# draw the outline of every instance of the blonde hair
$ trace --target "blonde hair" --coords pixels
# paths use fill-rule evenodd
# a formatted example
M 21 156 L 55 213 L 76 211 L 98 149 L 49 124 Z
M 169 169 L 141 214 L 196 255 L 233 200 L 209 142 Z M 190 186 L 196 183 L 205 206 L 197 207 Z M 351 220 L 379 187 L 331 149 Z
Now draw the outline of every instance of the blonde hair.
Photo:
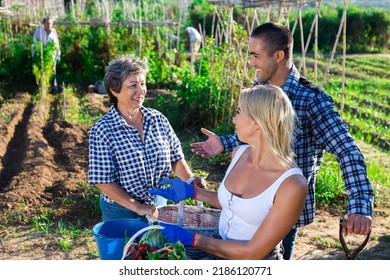
M 277 160 L 286 167 L 296 166 L 294 159 L 294 154 L 292 150 L 293 138 L 293 133 L 297 120 L 295 112 L 290 101 L 287 96 L 280 87 L 269 85 L 259 85 L 252 88 L 242 90 L 242 91 L 239 97 L 239 106 L 242 112 L 250 119 L 256 122 L 256 124 L 260 127 L 263 140 L 270 146 L 272 152 Z

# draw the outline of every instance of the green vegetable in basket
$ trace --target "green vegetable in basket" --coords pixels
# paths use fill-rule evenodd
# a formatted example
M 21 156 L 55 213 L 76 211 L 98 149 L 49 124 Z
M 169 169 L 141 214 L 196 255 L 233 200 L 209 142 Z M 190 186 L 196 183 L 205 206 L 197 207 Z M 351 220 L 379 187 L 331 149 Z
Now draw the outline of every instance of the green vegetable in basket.
M 175 243 L 166 243 L 166 246 L 161 248 L 161 249 L 151 252 L 149 251 L 146 258 L 149 260 L 187 260 L 189 259 L 186 253 L 185 246 L 184 248 L 183 244 L 179 241 Z
M 146 243 L 147 244 L 151 247 L 163 248 L 168 241 L 167 241 L 161 233 L 161 230 L 159 229 L 152 229 L 145 233 L 140 239 L 139 243 L 142 244 Z

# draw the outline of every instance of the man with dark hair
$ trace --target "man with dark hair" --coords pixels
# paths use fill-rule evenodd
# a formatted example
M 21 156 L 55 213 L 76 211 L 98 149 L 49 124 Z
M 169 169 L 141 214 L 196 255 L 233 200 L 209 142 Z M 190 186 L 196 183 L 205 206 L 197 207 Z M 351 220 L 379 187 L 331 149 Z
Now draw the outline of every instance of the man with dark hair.
M 253 85 L 266 84 L 280 86 L 290 99 L 298 117 L 299 121 L 294 133 L 294 146 L 295 160 L 307 180 L 309 188 L 305 207 L 297 223 L 283 241 L 284 251 L 284 259 L 291 259 L 298 228 L 305 226 L 313 222 L 315 214 L 315 182 L 325 150 L 336 156 L 341 168 L 346 191 L 348 195 L 347 209 L 348 213 L 348 220 L 347 227 L 343 231 L 344 236 L 349 233 L 366 235 L 371 231 L 372 225 L 374 192 L 367 176 L 366 167 L 363 156 L 350 134 L 348 128 L 334 108 L 333 99 L 321 89 L 300 75 L 292 60 L 293 38 L 292 33 L 281 24 L 268 22 L 257 27 L 251 34 L 249 42 L 250 65 L 256 69 L 256 79 Z M 202 127 L 202 132 L 209 137 L 207 141 L 191 144 L 192 151 L 198 155 L 207 158 L 225 152 L 230 152 L 241 143 L 235 135 L 218 136 Z

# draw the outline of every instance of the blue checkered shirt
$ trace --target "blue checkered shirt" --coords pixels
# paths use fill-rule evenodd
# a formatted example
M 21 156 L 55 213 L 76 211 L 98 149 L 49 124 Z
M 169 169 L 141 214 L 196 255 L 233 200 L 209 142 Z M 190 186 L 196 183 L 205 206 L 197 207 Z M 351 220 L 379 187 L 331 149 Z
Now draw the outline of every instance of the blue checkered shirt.
M 89 165 L 88 180 L 90 184 L 105 184 L 115 182 L 119 184 L 123 189 L 137 200 L 143 203 L 151 203 L 153 197 L 149 194 L 148 190 L 154 188 L 160 188 L 160 181 L 168 178 L 171 171 L 171 163 L 184 158 L 180 142 L 166 117 L 158 111 L 150 108 L 141 107 L 143 115 L 144 121 L 143 127 L 144 131 L 144 144 L 141 140 L 140 135 L 135 128 L 127 124 L 123 117 L 119 113 L 113 104 L 108 113 L 95 123 L 90 131 L 89 140 Z M 102 192 L 101 197 L 108 202 L 113 202 Z
M 360 214 L 373 216 L 373 207 L 374 193 L 370 183 L 367 177 L 366 168 L 363 156 L 350 134 L 347 126 L 342 120 L 339 115 L 334 109 L 334 104 L 332 98 L 322 90 L 300 75 L 294 64 L 286 82 L 282 88 L 291 101 L 299 120 L 297 127 L 294 132 L 294 146 L 293 150 L 296 155 L 295 161 L 302 171 L 308 182 L 309 189 L 305 206 L 303 211 L 295 227 L 301 227 L 313 222 L 315 214 L 315 182 L 325 150 L 337 156 L 342 172 L 346 191 L 349 198 L 347 204 L 348 215 L 355 214 Z M 236 135 L 226 135 L 220 137 L 224 146 L 225 152 L 230 152 L 241 143 Z M 257 80 L 254 85 L 260 84 Z

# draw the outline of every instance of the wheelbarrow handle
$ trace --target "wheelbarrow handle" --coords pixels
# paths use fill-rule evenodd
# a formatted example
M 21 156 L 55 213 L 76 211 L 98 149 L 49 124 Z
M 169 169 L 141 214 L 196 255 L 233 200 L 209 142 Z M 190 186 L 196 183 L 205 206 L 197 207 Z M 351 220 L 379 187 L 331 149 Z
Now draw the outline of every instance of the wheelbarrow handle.
M 339 234 L 339 238 L 343 249 L 348 260 L 352 260 L 355 259 L 355 258 L 366 245 L 369 239 L 371 231 L 368 233 L 363 243 L 358 247 L 351 253 L 346 245 L 344 237 L 342 233 L 343 228 L 346 228 L 347 226 L 347 220 L 346 220 L 342 218 L 340 220 Z

